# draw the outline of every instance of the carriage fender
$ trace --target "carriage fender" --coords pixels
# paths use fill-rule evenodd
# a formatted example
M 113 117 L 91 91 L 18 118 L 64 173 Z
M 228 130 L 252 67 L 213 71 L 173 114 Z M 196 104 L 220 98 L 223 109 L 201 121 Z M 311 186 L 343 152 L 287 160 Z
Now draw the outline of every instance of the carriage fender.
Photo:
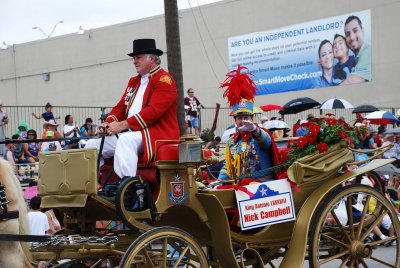
M 303 204 L 297 216 L 297 218 L 287 252 L 279 268 L 285 268 L 302 267 L 304 262 L 306 249 L 308 242 L 308 234 L 310 225 L 314 214 L 326 195 L 343 182 L 351 178 L 368 172 L 392 162 L 394 160 L 388 159 L 376 159 L 364 166 L 326 182 L 315 190 L 306 200 Z

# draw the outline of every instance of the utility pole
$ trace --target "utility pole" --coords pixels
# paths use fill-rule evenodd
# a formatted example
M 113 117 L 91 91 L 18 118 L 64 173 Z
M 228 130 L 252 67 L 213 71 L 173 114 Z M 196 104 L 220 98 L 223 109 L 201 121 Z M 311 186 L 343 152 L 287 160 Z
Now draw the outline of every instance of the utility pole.
M 183 77 L 182 70 L 181 49 L 180 42 L 179 21 L 177 0 L 164 0 L 165 20 L 166 32 L 167 54 L 168 66 L 168 70 L 174 79 L 176 83 L 178 91 L 178 119 L 180 130 L 181 136 L 185 134 L 186 129 L 186 125 L 184 113 L 184 96 Z

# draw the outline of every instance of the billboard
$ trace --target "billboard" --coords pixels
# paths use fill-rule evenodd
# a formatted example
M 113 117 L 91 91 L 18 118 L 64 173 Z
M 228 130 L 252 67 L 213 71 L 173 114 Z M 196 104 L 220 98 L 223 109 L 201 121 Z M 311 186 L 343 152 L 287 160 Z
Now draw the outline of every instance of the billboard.
M 328 87 L 344 84 L 351 84 L 371 81 L 371 10 L 366 10 L 294 25 L 265 32 L 258 32 L 228 38 L 229 52 L 229 65 L 231 70 L 236 69 L 238 64 L 246 66 L 253 75 L 253 79 L 257 86 L 257 95 L 271 94 L 290 91 Z

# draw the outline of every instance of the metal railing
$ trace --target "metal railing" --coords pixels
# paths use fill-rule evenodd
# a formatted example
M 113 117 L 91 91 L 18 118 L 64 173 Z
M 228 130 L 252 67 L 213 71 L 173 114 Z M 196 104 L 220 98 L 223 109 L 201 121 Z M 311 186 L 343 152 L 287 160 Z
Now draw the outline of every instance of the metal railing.
M 44 106 L 3 106 L 4 110 L 8 112 L 9 122 L 5 129 L 6 137 L 11 137 L 17 130 L 18 125 L 21 120 L 23 120 L 27 123 L 29 128 L 34 129 L 38 132 L 38 137 L 42 133 L 44 119 L 39 120 L 31 116 L 33 112 L 39 115 L 44 113 Z M 64 122 L 65 115 L 71 114 L 73 116 L 75 124 L 79 126 L 83 125 L 86 118 L 91 117 L 93 120 L 94 124 L 101 124 L 100 117 L 103 113 L 108 113 L 111 109 L 111 107 L 91 107 L 69 106 L 53 106 L 53 116 L 61 118 L 56 120 L 60 125 L 58 129 L 61 133 Z M 336 115 L 336 118 L 344 116 L 345 120 L 351 124 L 356 118 L 356 114 L 352 114 L 352 109 L 339 109 L 331 110 L 309 109 L 309 110 L 296 114 L 285 115 L 283 116 L 278 113 L 278 111 L 272 111 L 261 114 L 257 114 L 253 117 L 255 122 L 260 122 L 261 116 L 266 116 L 269 118 L 275 117 L 280 118 L 282 117 L 287 124 L 291 128 L 298 119 L 306 119 L 308 114 L 312 113 L 314 116 L 318 117 L 327 113 L 332 113 Z M 217 126 L 215 134 L 221 136 L 226 128 L 234 123 L 234 118 L 228 114 L 232 113 L 230 108 L 220 108 Z M 200 125 L 201 129 L 211 128 L 214 120 L 216 108 L 207 107 L 200 110 Z M 394 114 L 400 108 L 396 107 L 377 107 L 381 110 L 389 111 Z
M 43 130 L 43 119 L 37 119 L 31 114 L 34 113 L 39 116 L 46 111 L 43 106 L 3 106 L 3 109 L 8 113 L 9 123 L 5 127 L 5 136 L 11 138 L 12 135 L 15 134 L 20 121 L 23 120 L 27 123 L 29 129 L 33 129 L 37 131 L 39 138 Z M 79 126 L 83 125 L 85 123 L 85 119 L 89 117 L 93 119 L 93 124 L 101 124 L 100 117 L 103 113 L 107 113 L 112 109 L 109 107 L 89 107 L 67 106 L 54 106 L 52 111 L 55 117 L 60 119 L 56 119 L 56 121 L 59 125 L 58 129 L 62 134 L 62 129 L 65 123 L 65 116 L 69 114 L 73 116 L 75 124 Z
M 300 119 L 306 119 L 308 114 L 312 114 L 316 117 L 319 117 L 329 113 L 335 114 L 336 119 L 343 116 L 347 122 L 351 125 L 356 121 L 357 115 L 352 113 L 353 109 L 347 109 L 321 110 L 317 108 L 315 109 L 310 109 L 300 113 L 296 114 L 281 115 L 276 111 L 265 112 L 262 114 L 256 114 L 254 117 L 254 121 L 259 123 L 262 116 L 266 116 L 271 119 L 273 117 L 279 118 L 283 118 L 290 128 Z M 217 126 L 215 133 L 216 135 L 221 136 L 227 127 L 234 124 L 234 117 L 229 115 L 232 110 L 229 108 L 221 108 L 219 114 Z M 200 123 L 201 129 L 211 128 L 213 123 L 216 108 L 205 108 L 200 110 Z M 399 108 L 400 107 L 376 107 L 380 110 L 391 112 L 394 115 Z M 375 125 L 376 130 L 377 129 L 378 125 Z

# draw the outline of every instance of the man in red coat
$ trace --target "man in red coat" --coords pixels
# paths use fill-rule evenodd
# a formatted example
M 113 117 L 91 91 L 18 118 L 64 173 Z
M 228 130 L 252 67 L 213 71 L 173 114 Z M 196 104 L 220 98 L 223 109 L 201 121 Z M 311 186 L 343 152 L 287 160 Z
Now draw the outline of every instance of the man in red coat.
M 161 62 L 159 57 L 164 53 L 156 48 L 155 39 L 139 39 L 133 41 L 133 52 L 127 55 L 133 57 L 133 62 L 138 75 L 130 79 L 126 88 L 120 100 L 111 111 L 105 121 L 99 129 L 99 134 L 106 135 L 102 154 L 103 158 L 108 158 L 114 156 L 114 169 L 117 175 L 121 178 L 125 176 L 136 176 L 138 158 L 143 156 L 143 162 L 147 164 L 153 160 L 155 149 L 155 142 L 158 140 L 179 140 L 180 134 L 177 117 L 177 101 L 178 97 L 176 85 L 171 75 L 159 66 Z M 85 147 L 100 147 L 100 139 L 95 140 L 90 140 Z

